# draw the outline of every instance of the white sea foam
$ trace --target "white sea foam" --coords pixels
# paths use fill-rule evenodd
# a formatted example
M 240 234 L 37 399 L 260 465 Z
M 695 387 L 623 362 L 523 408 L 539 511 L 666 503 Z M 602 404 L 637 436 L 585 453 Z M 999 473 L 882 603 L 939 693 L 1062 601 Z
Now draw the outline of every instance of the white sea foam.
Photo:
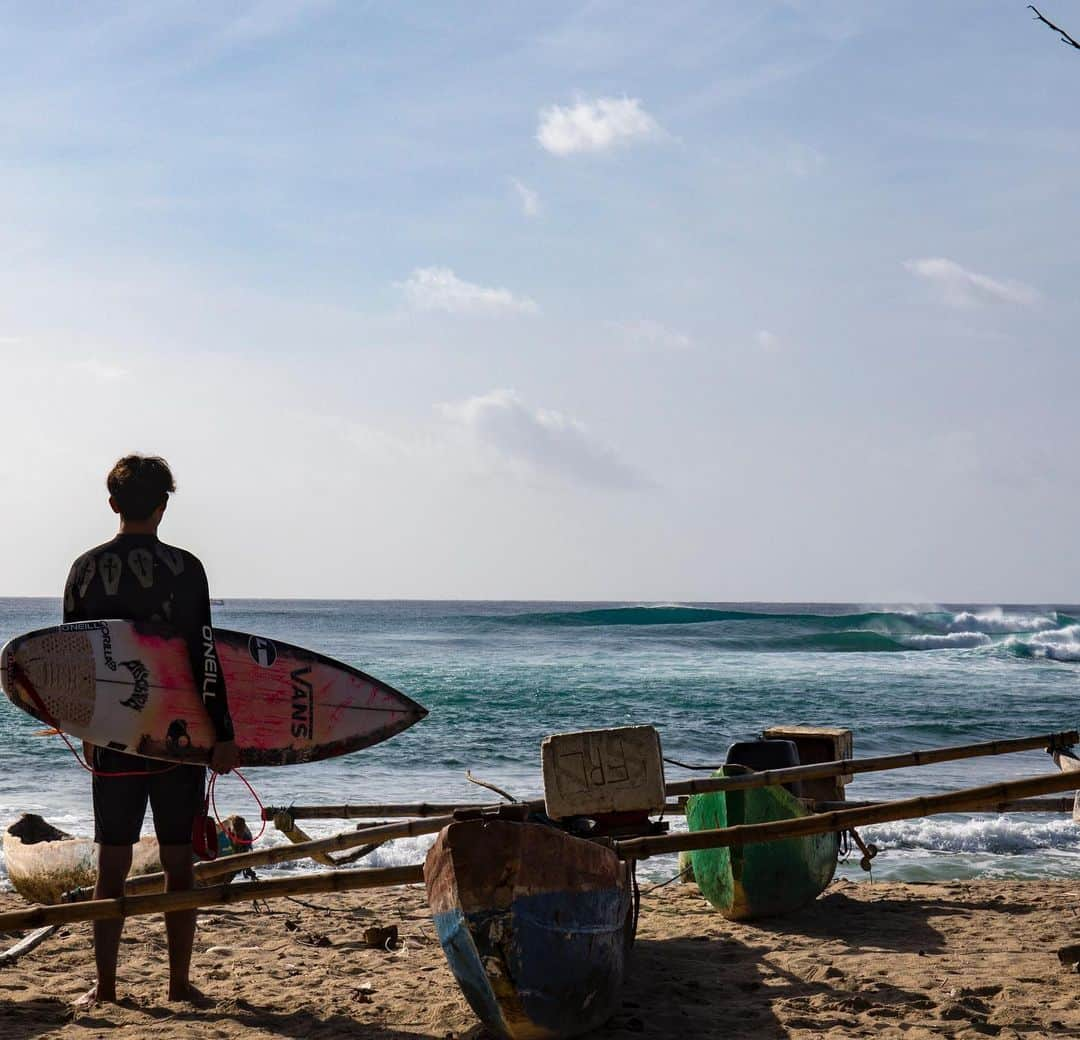
M 355 864 L 359 867 L 395 867 L 422 863 L 428 850 L 435 840 L 435 834 L 396 839 L 379 846 Z M 345 821 L 313 821 L 301 821 L 301 825 L 312 838 L 322 838 L 348 829 Z M 277 874 L 304 873 L 316 868 L 316 864 L 309 858 L 256 869 L 258 874 L 267 870 Z M 290 844 L 285 836 L 269 827 L 256 846 L 257 850 Z M 345 850 L 339 853 L 331 853 L 335 859 L 347 856 L 350 850 Z
M 987 633 L 1005 634 L 1037 631 L 1054 627 L 1058 624 L 1056 615 L 1017 613 L 1009 613 L 1000 608 L 994 608 L 978 612 L 965 611 L 956 614 L 948 626 L 951 631 L 977 631 Z
M 1069 818 L 1030 820 L 1015 816 L 999 815 L 995 817 L 980 817 L 961 821 L 930 818 L 878 825 L 863 831 L 864 840 L 872 841 L 882 849 L 915 849 L 931 852 L 1013 854 L 1049 849 L 1080 853 L 1080 829 Z
M 1029 637 L 1017 637 L 1009 642 L 1020 647 L 1033 657 L 1046 658 L 1061 661 L 1080 661 L 1080 623 L 1062 628 L 1039 632 Z
M 992 640 L 988 635 L 977 631 L 959 631 L 946 634 L 925 634 L 909 636 L 903 639 L 904 644 L 914 649 L 922 650 L 967 648 L 988 645 Z

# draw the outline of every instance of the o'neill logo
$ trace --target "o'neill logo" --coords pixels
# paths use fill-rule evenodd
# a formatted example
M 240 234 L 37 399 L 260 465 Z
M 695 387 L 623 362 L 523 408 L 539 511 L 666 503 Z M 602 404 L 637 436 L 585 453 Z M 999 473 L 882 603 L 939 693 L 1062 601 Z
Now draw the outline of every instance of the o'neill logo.
M 271 641 L 262 637 L 253 636 L 249 637 L 249 653 L 253 660 L 262 667 L 269 667 L 273 665 L 277 656 L 275 644 Z

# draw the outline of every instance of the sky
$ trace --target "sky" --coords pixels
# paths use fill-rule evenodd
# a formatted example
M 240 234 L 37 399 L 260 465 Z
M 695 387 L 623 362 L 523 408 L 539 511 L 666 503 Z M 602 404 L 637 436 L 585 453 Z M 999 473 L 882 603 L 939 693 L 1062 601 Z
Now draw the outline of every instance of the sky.
M 114 459 L 133 450 L 166 456 L 179 484 L 160 534 L 204 559 L 215 596 L 907 603 L 1080 601 L 1080 482 L 1077 478 L 1080 176 L 1080 57 L 1018 2 L 884 3 L 375 3 L 292 0 L 132 4 L 0 4 L 0 361 L 7 449 L 0 454 L 0 595 L 59 595 L 72 558 L 114 533 L 103 480 Z M 1042 13 L 1080 35 L 1080 7 L 1048 0 Z

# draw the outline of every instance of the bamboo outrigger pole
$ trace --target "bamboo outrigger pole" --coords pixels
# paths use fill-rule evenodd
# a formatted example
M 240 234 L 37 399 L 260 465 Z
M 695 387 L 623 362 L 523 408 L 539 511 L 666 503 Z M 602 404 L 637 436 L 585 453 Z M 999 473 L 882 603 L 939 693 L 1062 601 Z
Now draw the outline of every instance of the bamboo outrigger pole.
M 276 814 L 286 814 L 294 820 L 309 819 L 368 819 L 379 817 L 425 818 L 434 816 L 451 815 L 456 811 L 469 809 L 482 810 L 493 808 L 493 803 L 476 802 L 472 803 L 422 803 L 402 803 L 345 805 L 321 805 L 265 806 L 262 811 L 262 819 L 272 822 Z M 534 805 L 543 806 L 542 802 L 529 803 L 530 807 Z
M 852 774 L 880 771 L 1030 750 L 1060 748 L 1080 743 L 1080 732 L 1064 731 L 1058 733 L 943 748 L 920 750 L 899 754 L 862 759 L 851 759 L 746 773 L 735 776 L 667 783 L 666 792 L 669 797 L 732 790 L 739 790 Z
M 1063 731 L 1057 733 L 921 750 L 863 759 L 848 759 L 754 772 L 728 777 L 715 777 L 667 783 L 666 794 L 670 798 L 726 790 L 740 790 L 843 775 L 880 771 L 1032 750 L 1059 748 L 1080 743 L 1080 731 Z M 395 816 L 415 818 L 449 815 L 460 809 L 495 809 L 496 805 L 481 803 L 421 803 L 268 807 L 263 810 L 263 819 L 272 820 L 275 813 L 283 812 L 295 819 L 367 819 L 380 816 Z M 533 800 L 524 803 L 530 810 L 539 811 L 544 809 L 544 800 Z M 664 811 L 677 812 L 677 806 L 671 803 Z
M 1060 798 L 1034 798 L 993 802 L 966 811 L 971 812 L 1007 814 L 1022 813 L 1038 813 L 1067 814 L 1074 810 L 1074 797 L 1062 797 Z M 859 801 L 814 801 L 812 805 L 813 811 L 820 814 L 827 812 L 869 807 L 883 804 L 881 800 Z
M 704 848 L 730 846 L 847 830 L 853 827 L 950 812 L 964 812 L 974 806 L 1080 788 L 1080 771 L 1039 776 L 1016 781 L 953 791 L 946 794 L 888 802 L 866 808 L 839 811 L 792 820 L 614 842 L 615 851 L 624 859 L 644 859 L 653 855 Z M 39 928 L 50 925 L 133 916 L 280 896 L 414 884 L 423 881 L 423 866 L 414 866 L 327 872 L 304 876 L 217 886 L 181 892 L 132 896 L 81 903 L 41 906 L 0 914 L 0 931 Z M 234 866 L 241 857 L 228 857 L 223 863 Z
M 224 857 L 208 862 L 198 863 L 194 868 L 195 880 L 201 882 L 247 869 L 308 858 L 314 853 L 344 850 L 367 844 L 385 842 L 398 838 L 435 833 L 453 821 L 452 815 L 420 821 L 407 821 L 342 833 L 302 843 L 280 846 Z M 158 873 L 131 878 L 126 882 L 125 892 L 131 894 L 149 892 L 162 885 L 164 874 Z
M 1080 735 L 1075 730 L 1060 733 L 913 752 L 860 760 L 854 759 L 669 784 L 666 791 L 669 796 L 770 786 L 797 780 L 889 769 L 1042 748 L 1066 746 L 1080 742 Z M 347 832 L 320 839 L 235 855 L 196 865 L 195 876 L 199 882 L 247 869 L 308 858 L 314 854 L 351 849 L 361 845 L 382 843 L 399 838 L 436 833 L 453 820 L 452 813 Z M 124 890 L 132 894 L 152 891 L 164 882 L 161 873 L 129 879 Z M 1008 800 L 1016 796 L 991 794 L 982 800 L 984 804 Z M 524 803 L 532 810 L 542 810 L 543 801 Z M 1066 785 L 1048 789 L 1055 792 L 1069 789 Z
M 264 809 L 267 819 L 273 821 L 275 816 L 282 814 L 298 819 L 369 819 L 377 815 L 401 816 L 407 818 L 425 818 L 436 813 L 416 810 L 437 807 L 441 813 L 449 814 L 463 810 L 493 810 L 499 806 L 476 803 L 457 805 L 450 803 L 400 803 L 384 807 L 362 805 L 318 806 L 298 806 L 287 808 Z M 988 804 L 975 811 L 1006 814 L 1021 813 L 1072 813 L 1074 804 L 1072 797 L 1013 800 Z M 880 800 L 827 801 L 813 801 L 812 808 L 818 813 L 849 808 L 859 808 L 880 804 Z M 685 815 L 687 795 L 665 804 L 662 814 L 668 816 Z M 523 803 L 532 811 L 542 811 L 544 806 L 542 800 Z M 310 856 L 319 863 L 324 853 L 315 853 Z M 393 812 L 374 812 L 374 809 L 392 808 Z
M 0 913 L 0 931 L 19 930 L 87 921 L 136 916 L 291 895 L 304 895 L 323 892 L 378 888 L 420 883 L 423 879 L 423 866 L 418 865 L 346 871 L 328 871 L 302 876 L 215 886 L 178 892 L 129 896 L 78 903 L 36 906 L 23 910 Z
M 633 839 L 615 842 L 614 847 L 622 859 L 641 859 L 660 854 L 772 841 L 849 830 L 856 827 L 946 813 L 965 812 L 986 804 L 1080 789 L 1080 771 L 1042 775 L 1020 780 L 958 790 L 942 794 L 879 803 L 873 806 L 810 815 L 798 819 Z

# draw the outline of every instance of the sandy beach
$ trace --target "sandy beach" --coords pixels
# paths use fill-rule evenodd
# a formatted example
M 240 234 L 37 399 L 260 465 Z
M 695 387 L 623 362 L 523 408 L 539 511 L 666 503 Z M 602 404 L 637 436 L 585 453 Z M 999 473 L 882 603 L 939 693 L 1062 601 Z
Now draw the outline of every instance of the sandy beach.
M 839 881 L 808 909 L 777 921 L 754 924 L 728 924 L 689 886 L 670 885 L 644 897 L 637 941 L 621 1010 L 597 1036 L 769 1038 L 852 1037 L 1080 1037 L 1080 976 L 1057 959 L 1058 947 L 1080 941 L 1078 883 L 978 881 L 929 884 L 857 884 Z M 427 914 L 422 889 L 413 887 L 202 912 L 195 948 L 193 977 L 209 999 L 206 1008 L 165 1002 L 165 936 L 160 918 L 135 919 L 127 927 L 121 954 L 122 1003 L 73 1014 L 68 1004 L 88 988 L 94 976 L 89 924 L 66 928 L 15 964 L 0 970 L 0 1037 L 141 1038 L 371 1037 L 375 1040 L 485 1036 L 448 971 Z M 362 932 L 373 925 L 397 925 L 401 943 L 392 951 L 366 947 Z M 17 895 L 0 898 L 3 910 L 23 905 Z

